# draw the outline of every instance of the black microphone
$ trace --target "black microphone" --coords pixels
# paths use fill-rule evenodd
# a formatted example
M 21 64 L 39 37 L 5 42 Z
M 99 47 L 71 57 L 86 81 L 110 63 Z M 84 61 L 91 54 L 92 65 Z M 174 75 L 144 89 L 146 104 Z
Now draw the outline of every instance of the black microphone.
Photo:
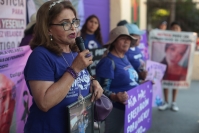
M 84 39 L 83 41 L 82 37 L 76 37 L 75 42 L 76 40 L 76 43 L 81 53 L 84 49 L 85 51 Z
M 80 51 L 81 53 L 84 49 L 85 51 L 84 39 L 83 41 L 82 37 L 76 37 L 75 42 L 76 40 L 76 44 Z M 88 65 L 87 69 L 90 75 L 91 76 L 92 76 L 91 71 L 89 66 Z

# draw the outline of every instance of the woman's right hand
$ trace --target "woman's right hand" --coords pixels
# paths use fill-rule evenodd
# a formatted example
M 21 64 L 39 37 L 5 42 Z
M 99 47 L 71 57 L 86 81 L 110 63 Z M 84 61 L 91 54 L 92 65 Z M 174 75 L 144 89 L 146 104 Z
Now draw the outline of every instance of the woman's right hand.
M 85 56 L 88 54 L 92 54 L 88 51 L 90 50 L 85 50 L 83 51 L 78 53 L 78 54 L 74 60 L 71 66 L 71 67 L 74 71 L 78 73 L 79 72 L 87 67 L 91 64 L 93 63 L 92 58 L 92 56 L 88 57 Z
M 143 80 L 145 80 L 147 76 L 147 71 L 145 70 L 142 71 L 137 74 L 139 74 L 139 78 Z
M 118 92 L 116 95 L 118 103 L 119 102 L 123 104 L 126 104 L 126 102 L 128 99 L 128 95 L 126 91 L 124 92 Z

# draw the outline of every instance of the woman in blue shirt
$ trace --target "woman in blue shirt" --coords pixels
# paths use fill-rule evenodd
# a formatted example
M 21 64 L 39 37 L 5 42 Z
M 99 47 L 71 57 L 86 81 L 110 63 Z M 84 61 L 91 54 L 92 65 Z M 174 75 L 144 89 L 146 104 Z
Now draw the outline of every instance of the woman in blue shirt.
M 109 52 L 106 57 L 100 60 L 101 61 L 97 64 L 96 71 L 96 76 L 97 78 L 104 90 L 104 94 L 108 96 L 113 102 L 113 106 L 114 106 L 113 110 L 110 115 L 106 118 L 105 123 L 105 133 L 118 133 L 123 132 L 124 120 L 124 111 L 126 101 L 128 98 L 127 91 L 133 88 L 138 85 L 137 80 L 138 82 L 138 75 L 131 64 L 128 60 L 125 54 L 127 52 L 131 45 L 134 45 L 137 40 L 131 36 L 130 36 L 128 31 L 126 27 L 124 26 L 118 26 L 110 32 L 109 36 L 109 40 L 107 44 L 108 46 Z
M 103 44 L 101 32 L 100 22 L 98 17 L 96 15 L 92 15 L 88 17 L 81 30 L 81 35 L 84 40 L 85 47 L 86 49 L 90 49 L 101 48 Z
M 60 0 L 58 1 L 52 0 L 43 4 L 39 9 L 37 13 L 37 21 L 35 27 L 35 33 L 32 41 L 30 45 L 33 51 L 30 56 L 25 67 L 24 73 L 26 82 L 29 90 L 33 98 L 33 103 L 30 108 L 30 112 L 24 129 L 24 133 L 67 133 L 67 125 L 69 125 L 67 117 L 66 108 L 70 104 L 77 101 L 79 96 L 87 96 L 90 91 L 90 76 L 86 68 L 93 62 L 92 57 L 85 56 L 89 54 L 89 50 L 85 50 L 81 52 L 77 53 L 78 49 L 75 43 L 75 39 L 77 35 L 77 29 L 81 20 L 77 19 L 76 12 L 72 5 L 70 1 L 64 1 Z M 96 95 L 96 99 L 101 97 L 103 90 L 97 81 L 93 81 L 93 90 Z M 94 100 L 94 95 L 91 99 Z
M 145 80 L 145 79 L 147 75 L 147 71 L 145 69 L 146 66 L 143 55 L 142 55 L 141 51 L 138 47 L 138 46 L 140 43 L 141 37 L 143 33 L 144 35 L 144 31 L 141 31 L 136 24 L 126 24 L 125 26 L 127 27 L 129 34 L 135 38 L 137 38 L 137 41 L 134 47 L 131 47 L 126 53 L 126 55 L 131 64 L 135 69 L 137 72 L 139 76 L 140 81 L 141 80 Z

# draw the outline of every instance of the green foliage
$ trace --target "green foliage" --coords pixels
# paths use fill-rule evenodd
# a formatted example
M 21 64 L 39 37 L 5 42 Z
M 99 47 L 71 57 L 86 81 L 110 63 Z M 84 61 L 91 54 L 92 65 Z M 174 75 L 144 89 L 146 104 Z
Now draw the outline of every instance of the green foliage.
M 197 4 L 195 3 L 191 0 L 176 0 L 175 5 L 175 20 L 181 24 L 183 32 L 184 31 L 188 31 L 199 32 L 199 23 L 198 25 L 199 19 L 199 4 L 198 2 L 198 7 L 197 9 Z M 170 21 L 170 16 L 172 12 L 170 12 L 171 10 L 171 5 L 175 3 L 170 2 L 172 1 L 170 0 L 148 0 L 147 3 L 147 22 L 153 27 L 151 28 L 155 28 L 159 25 L 160 21 L 166 20 L 168 23 L 168 24 L 172 23 Z
M 164 9 L 159 9 L 155 12 L 157 14 L 154 14 L 161 17 L 168 16 L 169 15 L 169 11 L 168 11 Z
M 169 15 L 170 14 L 168 10 L 164 9 L 157 9 L 159 8 L 156 9 L 153 11 L 151 19 L 152 23 L 156 23 L 162 20 L 162 18 L 167 18 Z
M 190 0 L 188 0 L 184 2 L 177 2 L 176 7 L 176 21 L 180 22 L 181 25 L 183 30 L 186 31 L 190 31 L 199 32 L 199 23 L 198 25 L 199 19 L 199 9 L 195 6 L 197 5 Z
M 161 3 L 159 0 L 154 0 L 152 1 L 148 0 L 147 3 L 147 21 L 148 25 L 151 25 L 153 29 L 154 28 L 157 28 L 159 26 L 160 22 L 162 22 L 164 20 L 168 21 L 169 16 L 170 14 L 168 6 L 167 5 L 169 4 L 164 4 L 166 3 L 162 1 Z

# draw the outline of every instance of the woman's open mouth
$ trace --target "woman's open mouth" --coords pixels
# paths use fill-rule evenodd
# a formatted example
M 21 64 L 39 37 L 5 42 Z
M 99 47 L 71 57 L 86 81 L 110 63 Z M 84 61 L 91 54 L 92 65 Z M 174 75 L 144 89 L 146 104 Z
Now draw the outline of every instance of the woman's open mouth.
M 72 39 L 76 38 L 76 34 L 74 33 L 72 33 L 67 36 Z

